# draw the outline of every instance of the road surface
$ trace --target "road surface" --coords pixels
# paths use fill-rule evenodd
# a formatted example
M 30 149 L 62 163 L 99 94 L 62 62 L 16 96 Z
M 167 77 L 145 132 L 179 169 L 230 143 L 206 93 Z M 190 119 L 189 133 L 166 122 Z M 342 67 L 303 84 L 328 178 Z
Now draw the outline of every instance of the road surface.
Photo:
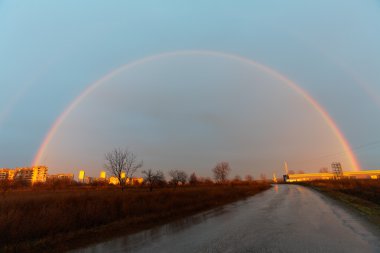
M 301 186 L 293 185 L 278 185 L 267 191 L 243 201 L 197 215 L 186 219 L 133 235 L 119 238 L 87 248 L 75 251 L 83 253 L 108 252 L 116 253 L 123 252 L 236 252 L 380 252 L 379 231 L 358 216 L 343 208 L 337 203 L 329 199 L 317 192 Z

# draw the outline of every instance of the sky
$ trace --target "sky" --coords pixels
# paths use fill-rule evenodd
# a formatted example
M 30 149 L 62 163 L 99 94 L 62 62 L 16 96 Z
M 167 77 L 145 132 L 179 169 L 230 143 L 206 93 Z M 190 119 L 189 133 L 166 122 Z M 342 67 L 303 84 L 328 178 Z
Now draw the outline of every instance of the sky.
M 46 1 L 3 1 L 0 6 L 0 167 L 17 167 L 30 166 L 54 123 L 79 95 L 97 81 L 99 85 L 85 96 L 65 117 L 46 147 L 39 162 L 48 166 L 51 173 L 74 172 L 84 168 L 90 175 L 97 175 L 103 168 L 105 153 L 116 147 L 128 148 L 144 161 L 144 168 L 154 168 L 166 171 L 177 168 L 211 177 L 211 169 L 218 161 L 230 161 L 233 175 L 282 173 L 282 163 L 287 160 L 290 168 L 296 170 L 315 171 L 339 160 L 348 171 L 353 169 L 346 152 L 326 121 L 308 101 L 283 81 L 256 66 L 229 56 L 234 55 L 263 65 L 296 83 L 326 110 L 349 143 L 363 169 L 380 169 L 380 73 L 380 1 L 300 1 Z M 161 53 L 197 51 L 202 53 L 175 53 L 145 61 L 130 68 L 126 68 L 104 81 L 99 80 L 118 68 Z

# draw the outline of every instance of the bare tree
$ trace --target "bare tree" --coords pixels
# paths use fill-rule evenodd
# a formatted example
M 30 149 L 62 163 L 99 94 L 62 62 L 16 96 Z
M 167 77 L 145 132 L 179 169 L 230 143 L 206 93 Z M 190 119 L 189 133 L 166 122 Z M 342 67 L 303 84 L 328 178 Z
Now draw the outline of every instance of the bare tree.
M 137 161 L 137 157 L 131 152 L 126 149 L 124 150 L 118 148 L 110 152 L 105 155 L 105 160 L 106 162 L 104 166 L 111 174 L 117 178 L 121 187 L 122 191 L 124 190 L 127 178 L 131 180 L 133 175 L 138 169 L 142 167 L 143 163 L 142 161 Z
M 329 171 L 327 167 L 324 167 L 320 169 L 319 172 L 322 173 L 328 173 Z
M 206 185 L 213 185 L 214 183 L 211 178 L 207 177 L 203 179 L 203 184 Z
M 249 183 L 252 183 L 254 179 L 251 175 L 246 175 L 245 177 L 245 181 Z
M 227 180 L 228 174 L 229 174 L 231 170 L 230 166 L 228 162 L 221 162 L 217 164 L 212 171 L 214 175 L 215 180 L 219 183 L 225 183 Z
M 241 179 L 240 175 L 236 175 L 233 180 L 232 183 L 235 184 L 241 184 L 242 183 L 242 179 Z
M 300 170 L 299 169 L 298 174 L 304 174 L 306 173 L 302 170 Z
M 196 174 L 195 173 L 195 172 L 191 174 L 189 178 L 189 183 L 192 185 L 197 185 L 199 182 L 199 180 Z
M 295 171 L 293 170 L 289 170 L 288 174 L 290 175 L 295 174 Z
M 179 171 L 178 175 L 179 183 L 180 181 L 181 185 L 185 185 L 188 180 L 188 176 L 186 172 L 184 171 Z
M 176 187 L 180 182 L 183 186 L 187 181 L 188 176 L 187 173 L 181 170 L 171 170 L 170 172 L 169 170 L 169 175 L 171 178 L 170 182 Z
M 144 180 L 149 186 L 149 190 L 152 191 L 154 187 L 159 185 L 160 184 L 165 181 L 164 174 L 159 170 L 155 171 L 155 172 L 151 169 L 147 170 L 146 172 L 146 170 L 142 171 L 142 174 L 144 174 Z
M 265 182 L 266 180 L 267 182 L 267 178 L 266 174 L 262 173 L 260 175 L 260 179 Z

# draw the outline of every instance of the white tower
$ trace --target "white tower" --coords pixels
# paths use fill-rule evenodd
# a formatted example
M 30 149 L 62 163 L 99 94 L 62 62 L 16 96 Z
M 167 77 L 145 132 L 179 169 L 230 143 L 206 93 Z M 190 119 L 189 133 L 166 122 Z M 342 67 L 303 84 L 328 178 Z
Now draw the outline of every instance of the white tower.
M 285 175 L 288 175 L 289 174 L 287 162 L 285 160 L 284 165 Z

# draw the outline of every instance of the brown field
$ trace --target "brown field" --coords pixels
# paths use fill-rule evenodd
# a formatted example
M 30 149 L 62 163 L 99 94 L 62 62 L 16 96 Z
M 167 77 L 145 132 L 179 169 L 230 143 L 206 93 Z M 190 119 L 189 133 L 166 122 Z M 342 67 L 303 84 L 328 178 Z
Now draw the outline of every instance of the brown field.
M 313 186 L 321 189 L 325 191 L 333 191 L 342 193 L 354 196 L 374 203 L 380 205 L 380 180 L 327 180 L 315 181 L 308 183 Z
M 155 189 L 152 193 L 143 187 L 129 188 L 123 192 L 115 188 L 91 188 L 75 187 L 67 189 L 53 190 L 40 189 L 14 190 L 0 197 L 0 252 L 26 252 L 63 251 L 95 242 L 100 239 L 104 240 L 119 235 L 135 232 L 218 206 L 251 196 L 270 187 L 269 183 L 253 183 L 248 185 L 227 185 L 189 186 Z

